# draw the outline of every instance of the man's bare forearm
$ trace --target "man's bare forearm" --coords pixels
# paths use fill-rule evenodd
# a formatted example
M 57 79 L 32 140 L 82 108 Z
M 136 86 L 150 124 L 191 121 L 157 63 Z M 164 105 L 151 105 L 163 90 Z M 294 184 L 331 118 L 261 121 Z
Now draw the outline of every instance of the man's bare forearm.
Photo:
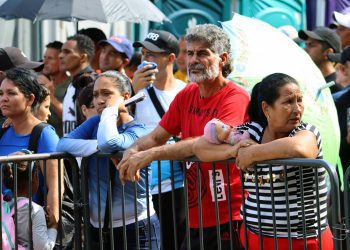
M 153 160 L 178 160 L 186 158 L 194 155 L 193 150 L 193 145 L 198 139 L 198 137 L 194 138 L 190 138 L 182 141 L 180 141 L 174 144 L 168 144 L 156 147 L 149 149 L 150 153 L 152 156 Z
M 171 135 L 165 131 L 162 127 L 158 126 L 157 126 L 154 131 L 153 131 L 149 134 L 137 140 L 129 149 L 133 149 L 137 151 L 142 151 L 147 150 L 151 148 L 163 145 L 167 142 Z

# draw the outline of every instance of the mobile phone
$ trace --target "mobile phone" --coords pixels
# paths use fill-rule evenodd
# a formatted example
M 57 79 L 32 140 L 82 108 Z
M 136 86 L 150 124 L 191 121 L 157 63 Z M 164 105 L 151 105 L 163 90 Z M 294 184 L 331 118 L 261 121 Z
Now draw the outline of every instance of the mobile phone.
M 140 65 L 139 64 L 137 68 L 138 70 L 140 69 L 147 65 L 152 65 L 152 67 L 147 70 L 157 69 L 155 68 L 157 68 L 157 64 L 153 62 L 143 61 Z M 153 74 L 151 75 L 156 75 L 154 74 Z
M 124 105 L 127 106 L 134 104 L 138 102 L 140 102 L 144 100 L 146 96 L 145 93 L 141 92 L 139 92 L 139 93 L 128 99 L 124 102 Z

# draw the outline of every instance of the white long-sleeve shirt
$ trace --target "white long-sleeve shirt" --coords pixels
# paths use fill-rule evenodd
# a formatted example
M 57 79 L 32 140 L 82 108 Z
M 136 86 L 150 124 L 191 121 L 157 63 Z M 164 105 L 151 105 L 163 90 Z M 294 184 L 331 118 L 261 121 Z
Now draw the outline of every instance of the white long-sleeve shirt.
M 47 228 L 46 220 L 45 215 L 44 209 L 39 205 L 33 202 L 32 203 L 32 208 L 31 213 L 32 225 L 33 247 L 34 250 L 50 250 L 54 248 L 57 235 L 57 230 L 53 228 Z M 29 240 L 29 215 L 28 217 L 29 209 L 29 203 L 17 209 L 17 217 L 18 243 L 23 246 L 28 246 Z M 18 200 L 25 199 L 22 197 L 18 197 Z

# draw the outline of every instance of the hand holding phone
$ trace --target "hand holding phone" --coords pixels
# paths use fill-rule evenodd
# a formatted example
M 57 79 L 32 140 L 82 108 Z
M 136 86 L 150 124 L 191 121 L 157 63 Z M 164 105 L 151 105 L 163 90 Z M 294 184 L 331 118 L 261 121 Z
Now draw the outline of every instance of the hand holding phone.
M 152 65 L 152 67 L 147 69 L 148 70 L 146 71 L 155 69 L 157 68 L 157 64 L 153 62 L 143 61 L 139 66 L 138 64 L 137 70 L 141 69 L 142 68 L 147 65 Z M 156 74 L 152 73 L 154 74 L 150 74 L 154 76 Z

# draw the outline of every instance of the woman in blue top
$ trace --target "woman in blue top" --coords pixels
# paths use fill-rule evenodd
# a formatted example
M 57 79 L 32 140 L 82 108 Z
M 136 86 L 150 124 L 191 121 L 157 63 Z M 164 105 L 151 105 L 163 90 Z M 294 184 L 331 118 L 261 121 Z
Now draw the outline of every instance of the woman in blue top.
M 93 101 L 99 115 L 94 116 L 87 120 L 73 131 L 59 141 L 57 151 L 66 151 L 77 156 L 87 156 L 97 151 L 97 148 L 104 152 L 113 152 L 126 149 L 130 146 L 139 138 L 145 135 L 147 132 L 143 124 L 136 122 L 130 114 L 124 104 L 124 100 L 130 97 L 131 89 L 131 85 L 127 77 L 120 73 L 115 71 L 107 71 L 98 76 L 94 85 L 93 96 Z M 159 224 L 158 219 L 154 212 L 153 207 L 150 208 L 150 227 L 151 231 L 148 232 L 147 217 L 147 198 L 150 199 L 146 194 L 146 172 L 148 172 L 149 184 L 152 176 L 150 168 L 140 173 L 143 180 L 137 183 L 137 195 L 136 199 L 137 207 L 137 214 L 136 216 L 134 205 L 135 196 L 134 183 L 129 182 L 124 184 L 125 211 L 123 215 L 122 210 L 122 191 L 123 185 L 119 179 L 119 172 L 113 167 L 112 180 L 112 211 L 114 242 L 116 249 L 122 249 L 123 244 L 127 243 L 128 249 L 136 249 L 135 228 L 135 218 L 137 215 L 140 244 L 141 249 L 146 248 L 151 244 L 151 249 L 159 249 Z M 97 158 L 90 158 L 88 170 L 90 217 L 90 221 L 92 228 L 92 232 L 91 236 L 93 241 L 99 242 L 99 235 L 98 230 L 99 224 L 97 187 L 97 175 L 96 170 Z M 106 208 L 108 186 L 107 175 L 108 168 L 106 168 L 108 159 L 104 158 L 99 158 L 99 170 L 101 225 L 103 227 Z M 127 233 L 127 242 L 123 242 L 123 216 L 125 216 L 125 220 Z M 148 234 L 150 232 L 151 243 L 148 242 Z
M 6 71 L 6 77 L 2 82 L 0 88 L 0 106 L 2 114 L 7 118 L 11 119 L 12 124 L 4 133 L 0 139 L 0 155 L 4 156 L 23 149 L 28 149 L 29 139 L 33 128 L 41 122 L 33 113 L 35 107 L 42 95 L 42 89 L 37 80 L 37 76 L 34 71 L 22 68 L 14 68 Z M 47 205 L 51 207 L 57 222 L 59 217 L 59 203 L 58 180 L 58 160 L 46 160 L 46 167 Z M 59 139 L 53 127 L 47 125 L 42 131 L 38 141 L 36 153 L 46 153 L 55 152 L 57 143 Z M 44 167 L 43 162 L 39 162 L 42 172 Z M 41 188 L 44 185 L 43 176 L 41 176 L 42 183 L 40 183 Z M 61 195 L 65 191 L 62 188 Z M 63 180 L 62 175 L 60 180 Z

